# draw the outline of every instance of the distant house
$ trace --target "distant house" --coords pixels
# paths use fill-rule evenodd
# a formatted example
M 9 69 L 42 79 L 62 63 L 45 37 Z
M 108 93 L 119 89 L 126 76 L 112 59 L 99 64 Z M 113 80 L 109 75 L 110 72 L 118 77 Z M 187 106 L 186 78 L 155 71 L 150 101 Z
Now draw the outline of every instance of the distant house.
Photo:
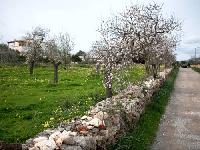
M 20 52 L 24 52 L 25 51 L 25 47 L 29 44 L 30 44 L 30 40 L 15 40 L 7 42 L 8 43 L 8 47 L 11 49 L 12 49 L 16 50 Z

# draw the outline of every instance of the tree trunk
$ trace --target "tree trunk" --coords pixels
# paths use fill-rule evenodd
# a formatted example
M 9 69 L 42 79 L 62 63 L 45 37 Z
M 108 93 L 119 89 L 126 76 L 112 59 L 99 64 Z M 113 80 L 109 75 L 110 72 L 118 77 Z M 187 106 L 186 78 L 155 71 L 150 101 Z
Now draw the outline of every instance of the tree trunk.
M 96 68 L 96 73 L 99 74 L 100 74 L 99 69 L 100 71 L 100 64 L 98 63 L 97 62 L 95 66 Z
M 112 91 L 112 82 L 111 73 L 111 69 L 109 68 L 110 69 L 106 69 L 104 75 L 104 81 L 106 94 L 106 98 L 111 98 L 113 94 Z
M 156 64 L 152 64 L 153 77 L 155 79 L 156 79 L 158 75 L 157 72 L 157 68 Z
M 106 98 L 111 98 L 113 94 L 112 92 L 112 88 L 106 87 Z
M 31 76 L 33 74 L 33 70 L 35 61 L 31 61 L 29 65 L 29 70 Z
M 145 62 L 145 70 L 147 75 L 148 75 L 152 74 L 150 72 L 150 66 L 148 62 Z
M 58 68 L 59 64 L 58 63 L 54 63 L 54 82 L 55 84 L 58 83 Z

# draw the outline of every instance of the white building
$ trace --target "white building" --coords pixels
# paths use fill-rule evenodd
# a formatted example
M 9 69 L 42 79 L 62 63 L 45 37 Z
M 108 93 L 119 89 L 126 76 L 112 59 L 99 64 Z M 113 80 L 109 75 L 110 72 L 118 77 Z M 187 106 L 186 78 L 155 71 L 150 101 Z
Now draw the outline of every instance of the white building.
M 7 42 L 8 43 L 8 47 L 11 49 L 18 50 L 20 52 L 24 52 L 25 51 L 25 47 L 28 46 L 26 45 L 30 43 L 30 41 L 24 40 L 16 40 Z

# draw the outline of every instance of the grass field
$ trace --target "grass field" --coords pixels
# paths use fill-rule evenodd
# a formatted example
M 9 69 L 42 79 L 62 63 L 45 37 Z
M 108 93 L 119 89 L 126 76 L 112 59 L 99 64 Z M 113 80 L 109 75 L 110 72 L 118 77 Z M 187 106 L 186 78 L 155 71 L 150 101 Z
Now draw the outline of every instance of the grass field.
M 22 142 L 47 128 L 56 126 L 59 122 L 70 119 L 76 116 L 81 115 L 91 106 L 104 98 L 104 90 L 102 82 L 102 76 L 95 74 L 92 67 L 72 67 L 65 70 L 61 68 L 59 70 L 59 84 L 53 84 L 53 71 L 52 67 L 36 67 L 33 76 L 30 77 L 26 66 L 11 67 L 7 66 L 8 67 L 0 67 L 0 140 L 8 142 Z M 144 67 L 138 64 L 129 71 L 130 81 L 135 83 L 144 77 Z
M 110 147 L 110 150 L 146 150 L 150 149 L 150 147 L 156 134 L 159 124 L 161 118 L 165 111 L 166 106 L 170 97 L 171 93 L 174 88 L 174 82 L 176 78 L 178 72 L 178 68 L 177 68 L 172 71 L 162 87 L 153 95 L 152 99 L 152 103 L 146 107 L 145 112 L 141 117 L 136 125 L 136 127 L 127 131 L 126 135 L 125 135 L 119 139 L 118 140 L 115 144 Z

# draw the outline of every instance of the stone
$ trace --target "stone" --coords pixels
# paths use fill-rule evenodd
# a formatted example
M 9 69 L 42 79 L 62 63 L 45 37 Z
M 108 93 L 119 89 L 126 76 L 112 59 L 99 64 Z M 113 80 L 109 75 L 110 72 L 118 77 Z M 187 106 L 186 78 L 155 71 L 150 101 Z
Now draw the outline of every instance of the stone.
M 86 130 L 82 131 L 80 131 L 81 134 L 86 135 L 88 134 L 88 131 Z
M 91 121 L 87 122 L 87 125 L 92 125 L 96 127 L 98 127 L 101 123 L 102 125 L 102 121 L 101 120 L 97 118 L 93 118 Z
M 69 135 L 74 136 L 78 135 L 77 134 L 77 132 L 71 132 L 70 130 Z
M 66 131 L 70 131 L 71 130 L 71 126 L 66 126 L 65 129 Z
M 106 138 L 110 137 L 109 136 L 109 131 L 107 130 L 102 130 L 101 129 L 100 134 Z
M 45 137 L 49 137 L 49 135 L 53 132 L 50 130 L 46 130 L 38 134 L 38 136 Z
M 88 122 L 88 121 L 83 120 L 82 123 L 82 125 L 87 126 Z
M 63 140 L 71 136 L 68 134 L 72 131 L 68 131 L 64 130 L 61 134 L 63 136 L 61 136 Z
M 83 120 L 87 119 L 87 116 L 85 115 L 81 117 L 81 120 Z
M 107 112 L 99 111 L 98 113 L 94 115 L 94 118 L 99 118 L 97 119 L 103 120 L 108 118 L 108 116 Z
M 65 130 L 66 129 L 62 127 L 58 127 L 58 130 L 61 132 Z
M 85 126 L 81 124 L 81 125 L 76 126 L 76 130 L 79 132 L 83 131 L 87 131 L 87 129 L 88 131 L 87 126 Z
M 81 150 L 83 149 L 79 146 L 72 146 L 66 145 L 62 145 L 61 148 L 61 150 Z
M 89 121 L 93 119 L 92 117 L 87 117 L 88 122 Z
M 60 137 L 61 136 L 62 136 L 61 132 L 59 131 L 55 131 L 57 132 L 52 133 L 49 138 L 50 139 L 56 139 Z
M 28 149 L 30 150 L 41 150 L 37 147 L 32 147 L 30 148 Z
M 34 143 L 32 138 L 27 140 L 26 139 L 26 143 L 27 147 L 34 147 Z
M 88 125 L 87 128 L 88 129 L 90 130 L 94 128 L 94 126 Z
M 63 140 L 63 144 L 69 145 L 73 145 L 77 142 L 75 142 L 73 137 L 68 137 Z
M 28 146 L 26 144 L 22 144 L 22 150 L 28 150 Z M 0 148 L 1 148 L 1 147 L 0 146 Z
M 96 142 L 95 138 L 88 136 L 76 136 L 75 138 L 74 136 L 74 141 L 75 141 L 77 145 L 81 146 L 83 149 L 94 150 L 96 149 Z
M 37 138 L 36 138 L 32 141 L 35 143 L 36 143 L 49 139 L 46 137 L 39 137 Z
M 97 128 L 93 128 L 92 131 L 94 133 L 98 133 L 99 131 L 99 129 Z
M 118 115 L 116 115 L 112 117 L 112 122 L 115 126 L 116 125 L 120 124 L 120 116 Z
M 39 148 L 39 150 L 52 150 L 57 148 L 56 143 L 55 144 L 54 140 L 49 139 L 51 140 L 46 140 L 36 143 L 34 147 L 37 148 Z
M 59 147 L 62 145 L 63 139 L 61 138 L 59 138 L 55 140 L 56 145 Z
M 98 107 L 93 108 L 90 112 L 93 113 L 97 113 L 99 111 Z

